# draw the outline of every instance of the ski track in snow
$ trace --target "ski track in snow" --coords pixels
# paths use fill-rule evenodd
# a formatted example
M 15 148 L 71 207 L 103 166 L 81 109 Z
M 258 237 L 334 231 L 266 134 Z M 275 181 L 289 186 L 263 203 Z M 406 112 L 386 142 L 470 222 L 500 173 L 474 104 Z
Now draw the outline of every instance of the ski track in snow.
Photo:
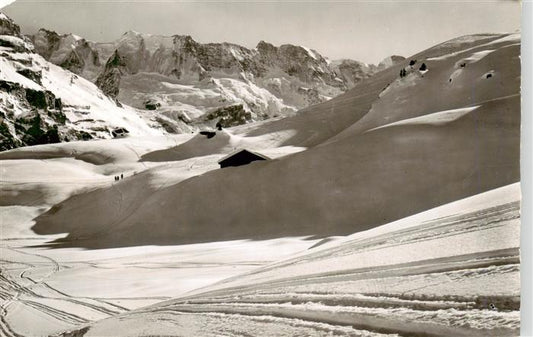
M 516 184 L 505 188 L 506 197 L 497 196 L 494 203 L 480 202 L 483 206 L 460 212 L 445 212 L 400 225 L 390 225 L 329 242 L 288 259 L 262 267 L 263 262 L 249 263 L 249 271 L 198 290 L 185 297 L 156 304 L 169 298 L 153 296 L 136 298 L 72 296 L 48 282 L 58 273 L 85 263 L 96 269 L 111 270 L 121 263 L 116 257 L 100 261 L 79 261 L 75 258 L 59 262 L 37 249 L 24 247 L 25 239 L 2 240 L 2 267 L 0 277 L 0 334 L 4 336 L 36 335 L 36 330 L 26 330 L 19 320 L 33 320 L 40 326 L 39 334 L 48 335 L 64 331 L 83 331 L 87 336 L 116 335 L 143 335 L 142 331 L 163 335 L 178 331 L 184 335 L 221 336 L 258 336 L 265 335 L 288 336 L 400 336 L 404 335 L 459 336 L 517 335 L 520 323 L 519 274 L 519 245 L 520 203 L 512 197 L 519 190 Z M 448 242 L 461 242 L 472 235 L 483 241 L 468 247 L 450 245 L 439 257 L 426 249 Z M 127 256 L 122 264 L 132 268 L 148 269 L 169 268 L 169 263 L 162 265 L 157 261 L 135 261 Z M 152 306 L 129 312 L 128 301 L 138 301 Z M 175 267 L 198 268 L 194 262 L 181 261 Z M 397 260 L 385 258 L 390 250 L 399 256 Z M 119 317 L 119 323 L 113 320 L 101 320 L 113 316 Z M 408 252 L 414 252 L 418 259 L 412 258 Z M 214 261 L 213 269 L 221 264 Z
M 112 299 L 102 299 L 70 296 L 48 285 L 45 280 L 64 267 L 51 258 L 34 252 L 30 253 L 11 247 L 2 247 L 16 255 L 17 264 L 9 265 L 9 269 L 2 267 L 0 278 L 1 317 L 0 328 L 3 336 L 22 336 L 10 328 L 11 318 L 21 310 L 37 312 L 62 325 L 62 330 L 71 330 L 88 324 L 92 321 L 120 314 L 122 323 L 147 325 L 168 322 L 160 329 L 178 326 L 183 321 L 205 325 L 205 330 L 195 332 L 206 336 L 225 335 L 229 336 L 264 335 L 292 336 L 299 335 L 387 336 L 420 334 L 465 336 L 512 335 L 519 329 L 519 252 L 515 242 L 509 239 L 507 249 L 491 249 L 473 254 L 459 255 L 433 260 L 423 260 L 380 267 L 366 267 L 351 269 L 346 266 L 336 266 L 332 270 L 312 269 L 305 274 L 297 267 L 318 261 L 325 265 L 344 256 L 356 256 L 358 252 L 380 251 L 393 247 L 400 249 L 424 242 L 462 236 L 474 232 L 481 237 L 499 234 L 491 231 L 516 232 L 519 226 L 519 202 L 508 202 L 500 205 L 464 214 L 447 216 L 423 222 L 419 225 L 384 233 L 370 238 L 349 240 L 338 246 L 324 249 L 262 268 L 220 283 L 223 288 L 128 313 L 125 307 L 112 303 Z M 87 335 L 99 335 L 99 324 L 89 329 Z M 187 326 L 186 335 L 195 335 L 193 327 Z M 490 310 L 489 304 L 496 304 L 497 310 Z M 1 253 L 4 258 L 10 258 L 7 253 Z M 59 330 L 50 328 L 50 333 Z
M 32 206 L 11 205 L 0 208 L 0 219 L 2 226 L 0 245 L 0 336 L 37 335 L 48 335 L 174 297 L 186 291 L 221 280 L 307 248 L 316 242 L 303 238 L 284 238 L 256 243 L 243 241 L 168 247 L 135 247 L 97 251 L 59 250 L 38 247 L 65 234 L 37 236 L 30 230 L 34 218 L 54 205 L 80 190 L 106 186 L 117 191 L 115 201 L 117 209 L 125 207 L 123 196 L 123 184 L 110 182 L 110 175 L 124 172 L 126 179 L 133 174 L 151 169 L 150 184 L 160 188 L 219 167 L 215 162 L 222 154 L 217 154 L 176 162 L 151 163 L 137 162 L 144 153 L 185 142 L 192 136 L 185 135 L 172 138 L 148 139 L 131 137 L 121 140 L 104 140 L 84 143 L 79 142 L 57 145 L 45 145 L 27 150 L 58 152 L 62 158 L 2 160 L 4 171 L 0 180 L 2 192 L 9 196 L 32 188 L 44 190 L 47 196 L 29 196 Z M 273 159 L 306 149 L 295 147 L 276 147 L 284 139 L 279 133 L 244 141 L 265 149 Z M 100 153 L 109 164 L 97 165 L 75 158 L 79 150 L 81 157 L 86 153 Z M 243 136 L 230 136 L 236 147 L 243 140 Z M 35 324 L 25 324 L 29 321 L 35 321 Z
M 142 330 L 157 334 L 166 334 L 177 331 L 183 335 L 222 336 L 328 336 L 332 335 L 351 336 L 512 336 L 518 334 L 520 323 L 519 248 L 520 206 L 518 201 L 502 200 L 495 204 L 457 214 L 449 214 L 391 230 L 369 237 L 354 235 L 342 242 L 283 261 L 223 281 L 187 296 L 120 315 L 118 319 L 103 321 L 86 327 L 88 337 L 112 332 L 122 336 L 120 328 L 128 326 L 128 335 L 142 335 Z M 408 249 L 425 256 L 424 244 L 459 240 L 473 234 L 488 245 L 484 249 L 475 248 L 470 254 L 467 249 L 451 247 L 446 256 L 424 258 L 379 266 L 372 261 L 366 261 L 368 265 L 357 261 L 360 253 L 372 252 L 376 257 L 389 249 L 399 252 Z M 493 239 L 503 242 L 502 246 L 490 246 Z M 517 185 L 507 191 L 516 192 Z
M 55 323 L 68 328 L 97 319 L 101 319 L 127 311 L 124 307 L 98 299 L 71 296 L 48 285 L 45 281 L 63 268 L 54 259 L 35 253 L 29 253 L 10 247 L 0 247 L 2 251 L 2 269 L 0 275 L 0 312 L 2 313 L 0 323 L 0 335 L 11 336 L 24 336 L 11 328 L 11 319 L 17 319 L 17 313 L 21 310 L 33 309 L 39 315 L 44 315 Z M 30 262 L 14 262 L 5 260 L 8 255 L 7 250 L 12 254 L 23 255 L 30 259 Z M 23 265 L 19 272 L 15 264 Z M 43 327 L 43 335 L 46 335 L 47 329 Z M 19 256 L 17 260 L 25 260 Z M 14 324 L 19 328 L 19 324 Z

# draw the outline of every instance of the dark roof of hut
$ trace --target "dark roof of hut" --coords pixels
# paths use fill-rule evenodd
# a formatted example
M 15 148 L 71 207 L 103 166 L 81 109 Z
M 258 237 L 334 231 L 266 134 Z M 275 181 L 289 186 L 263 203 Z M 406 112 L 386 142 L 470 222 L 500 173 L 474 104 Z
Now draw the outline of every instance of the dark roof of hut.
M 239 153 L 243 152 L 247 152 L 261 158 L 265 160 L 269 160 L 272 159 L 260 153 L 245 149 L 239 149 L 230 153 L 224 157 L 219 160 L 218 161 L 219 165 L 222 162 L 227 160 Z

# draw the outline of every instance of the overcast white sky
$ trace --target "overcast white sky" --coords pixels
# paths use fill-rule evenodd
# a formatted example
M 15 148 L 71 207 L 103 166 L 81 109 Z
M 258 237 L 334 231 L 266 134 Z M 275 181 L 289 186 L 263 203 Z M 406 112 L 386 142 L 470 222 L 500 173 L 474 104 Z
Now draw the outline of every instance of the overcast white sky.
M 486 32 L 511 32 L 520 28 L 520 2 L 516 1 L 288 1 L 207 1 L 99 0 L 93 1 L 59 0 L 18 0 L 2 9 L 20 25 L 24 33 L 31 33 L 42 27 L 62 33 L 74 33 L 92 40 L 105 42 L 116 39 L 127 30 L 163 35 L 182 34 L 190 35 L 199 42 L 233 42 L 253 49 L 261 39 L 277 45 L 288 43 L 303 45 L 314 49 L 331 59 L 350 58 L 374 64 L 392 54 L 408 56 L 441 42 L 461 35 Z M 6 3 L 12 0 L 0 0 Z

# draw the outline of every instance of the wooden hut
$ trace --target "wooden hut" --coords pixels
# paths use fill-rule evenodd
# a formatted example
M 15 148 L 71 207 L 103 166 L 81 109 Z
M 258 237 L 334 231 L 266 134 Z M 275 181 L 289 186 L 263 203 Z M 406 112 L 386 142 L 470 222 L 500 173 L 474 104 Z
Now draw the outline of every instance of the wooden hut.
M 246 165 L 254 161 L 263 160 L 269 160 L 270 158 L 261 154 L 249 150 L 243 149 L 239 149 L 229 154 L 223 158 L 218 161 L 221 168 Z

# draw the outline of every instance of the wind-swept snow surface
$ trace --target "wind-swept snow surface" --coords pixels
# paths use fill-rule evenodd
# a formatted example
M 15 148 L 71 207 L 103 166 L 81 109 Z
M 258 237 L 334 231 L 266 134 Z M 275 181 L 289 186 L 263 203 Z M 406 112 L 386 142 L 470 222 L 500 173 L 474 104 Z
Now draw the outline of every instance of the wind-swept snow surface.
M 2 258 L 2 272 L 0 276 L 0 288 L 2 319 L 0 323 L 0 336 L 46 336 L 79 326 L 88 322 L 105 318 L 180 295 L 186 292 L 256 268 L 266 263 L 281 259 L 310 247 L 317 241 L 304 238 L 289 238 L 257 242 L 251 241 L 218 242 L 193 245 L 157 247 L 153 246 L 132 247 L 119 249 L 90 250 L 68 249 L 52 250 L 28 247 L 43 243 L 46 238 L 34 236 L 29 231 L 16 233 L 14 237 L 2 239 L 0 254 Z M 3 208 L 3 220 L 19 219 L 25 214 L 14 214 L 15 210 Z
M 198 335 L 207 336 L 230 335 L 262 335 L 293 336 L 297 335 L 396 336 L 426 335 L 433 336 L 513 336 L 518 334 L 520 325 L 519 242 L 520 227 L 519 206 L 520 193 L 519 184 L 514 184 L 465 199 L 312 249 L 293 258 L 268 265 L 197 291 L 192 295 L 133 311 L 115 318 L 104 320 L 85 328 L 85 336 Z

